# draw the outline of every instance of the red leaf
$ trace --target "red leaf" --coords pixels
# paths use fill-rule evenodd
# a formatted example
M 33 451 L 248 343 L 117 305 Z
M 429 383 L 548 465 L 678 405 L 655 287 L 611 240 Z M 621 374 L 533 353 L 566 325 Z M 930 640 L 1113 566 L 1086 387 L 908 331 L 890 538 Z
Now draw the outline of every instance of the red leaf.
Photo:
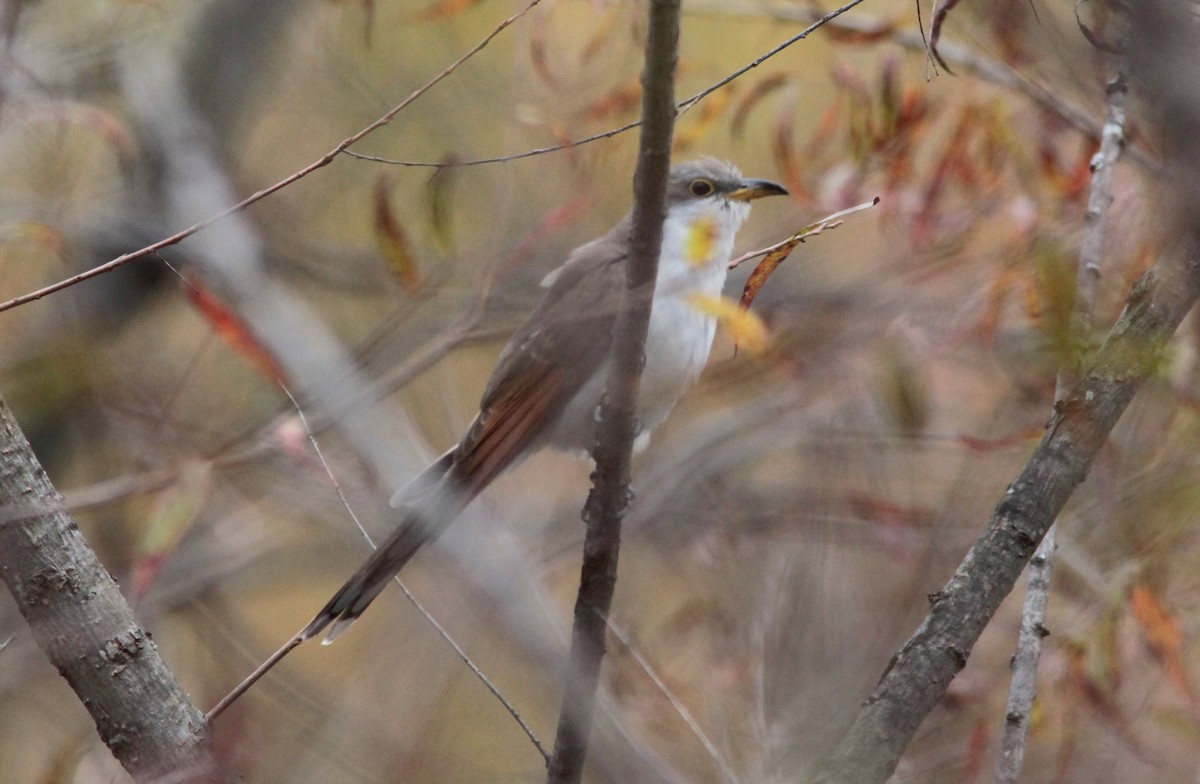
M 772 274 L 802 240 L 798 238 L 765 255 L 752 272 L 745 285 L 739 303 L 742 308 L 748 310 L 761 289 Z
M 788 82 L 789 74 L 782 72 L 768 75 L 754 84 L 751 88 L 739 101 L 734 111 L 734 115 L 730 128 L 731 136 L 735 139 L 740 137 L 750 112 L 763 98 L 782 87 Z
M 1180 619 L 1159 593 L 1145 584 L 1133 586 L 1129 598 L 1131 613 L 1141 627 L 1147 646 L 1171 679 L 1192 703 L 1196 702 L 1196 694 L 1185 663 L 1184 648 L 1186 640 Z
M 701 103 L 696 111 L 687 115 L 683 119 L 694 115 L 693 119 L 680 123 L 674 137 L 673 151 L 678 152 L 685 150 L 691 147 L 709 131 L 721 114 L 730 104 L 734 91 L 732 84 L 711 94 Z
M 406 234 L 391 207 L 389 198 L 391 185 L 387 176 L 382 176 L 377 180 L 374 197 L 375 206 L 374 219 L 374 229 L 377 243 L 395 277 L 399 280 L 407 294 L 414 299 L 419 297 L 423 286 L 423 280 L 417 263 Z
M 203 286 L 195 275 L 189 275 L 186 279 L 188 297 L 209 322 L 218 336 L 267 376 L 280 383 L 285 383 L 286 378 L 283 370 L 274 357 L 259 341 L 236 312 L 227 306 Z
M 415 14 L 417 19 L 423 21 L 437 21 L 446 19 L 457 15 L 480 3 L 483 0 L 441 0 Z
M 587 122 L 591 123 L 600 121 L 608 118 L 626 115 L 636 109 L 639 105 L 642 93 L 642 88 L 639 80 L 635 78 L 614 88 L 600 97 L 586 109 L 584 117 Z
M 876 18 L 863 21 L 855 20 L 855 25 L 845 24 L 841 25 L 835 24 L 825 25 L 824 34 L 833 42 L 853 45 L 874 44 L 888 39 L 896 32 L 897 24 L 895 20 L 880 18 Z

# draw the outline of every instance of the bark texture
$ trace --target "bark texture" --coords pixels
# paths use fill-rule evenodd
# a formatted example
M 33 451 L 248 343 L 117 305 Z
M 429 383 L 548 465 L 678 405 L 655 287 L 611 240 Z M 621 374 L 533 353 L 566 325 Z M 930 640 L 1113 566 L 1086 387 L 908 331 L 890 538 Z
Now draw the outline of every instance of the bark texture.
M 0 576 L 11 591 L 39 646 L 73 689 L 94 720 L 101 739 L 137 782 L 196 782 L 225 781 L 212 756 L 207 723 L 169 671 L 148 633 L 139 626 L 116 584 L 85 541 L 72 517 L 64 511 L 62 497 L 54 488 L 4 401 L 0 399 L 0 546 Z

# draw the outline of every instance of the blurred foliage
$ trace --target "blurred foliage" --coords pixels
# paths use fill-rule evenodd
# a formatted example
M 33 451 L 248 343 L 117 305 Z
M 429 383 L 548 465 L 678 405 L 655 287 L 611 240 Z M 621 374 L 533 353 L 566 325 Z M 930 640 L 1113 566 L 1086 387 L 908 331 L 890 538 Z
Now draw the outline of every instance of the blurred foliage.
M 941 36 L 949 73 L 924 57 L 912 4 L 868 4 L 711 95 L 678 120 L 677 155 L 714 154 L 790 186 L 792 203 L 758 203 L 738 251 L 767 246 L 836 210 L 881 196 L 881 205 L 798 247 L 756 295 L 752 330 L 765 349 L 737 352 L 724 328 L 706 374 L 640 459 L 617 596 L 605 708 L 621 728 L 593 754 L 592 781 L 631 781 L 654 758 L 695 781 L 799 781 L 830 748 L 979 529 L 1048 418 L 1058 364 L 1093 345 L 1116 316 L 1131 280 L 1171 243 L 1155 215 L 1154 130 L 1134 114 L 1133 156 L 1119 166 L 1094 335 L 1069 334 L 1073 279 L 1107 70 L 1065 10 L 1006 0 L 952 13 Z M 0 386 L 94 544 L 200 707 L 207 708 L 310 617 L 366 551 L 277 379 L 285 375 L 231 306 L 189 274 L 192 242 L 0 316 Z M 247 195 L 310 163 L 430 78 L 519 7 L 494 0 L 235 2 L 41 0 L 6 5 L 0 138 L 0 300 L 72 275 L 209 216 L 164 210 L 172 183 L 146 130 L 132 87 L 167 63 L 180 69 L 198 140 L 212 144 L 237 195 Z M 469 419 L 503 338 L 538 298 L 537 282 L 574 247 L 606 230 L 628 206 L 634 132 L 509 163 L 445 168 L 396 166 L 344 157 L 249 210 L 268 270 L 317 312 L 386 391 L 384 432 L 409 415 L 430 443 L 412 445 L 427 456 L 453 442 Z M 1200 607 L 1195 382 L 1198 326 L 1185 326 L 1158 381 L 1138 398 L 1063 519 L 1045 659 L 1025 778 L 1028 782 L 1191 781 L 1198 766 L 1195 631 Z M 219 751 L 251 782 L 538 781 L 543 761 L 512 719 L 398 591 L 392 591 L 334 648 L 303 647 L 216 723 Z M 562 647 L 576 585 L 586 464 L 545 454 L 512 473 L 403 574 L 412 590 L 548 744 L 558 707 Z M 548 0 L 354 151 L 413 162 L 458 163 L 576 141 L 636 118 L 643 5 Z M 106 782 L 121 779 L 72 694 L 40 656 L 9 599 L 2 602 L 0 666 L 0 780 Z M 1020 597 L 1004 608 L 899 768 L 896 781 L 967 782 L 987 778 L 1001 725 Z M 810 5 L 698 0 L 685 7 L 678 96 L 697 93 L 808 24 Z M 322 425 L 317 436 L 340 487 L 379 533 L 391 488 L 337 432 Z M 748 264 L 731 276 L 730 293 L 746 283 Z M 483 294 L 479 317 L 455 330 Z

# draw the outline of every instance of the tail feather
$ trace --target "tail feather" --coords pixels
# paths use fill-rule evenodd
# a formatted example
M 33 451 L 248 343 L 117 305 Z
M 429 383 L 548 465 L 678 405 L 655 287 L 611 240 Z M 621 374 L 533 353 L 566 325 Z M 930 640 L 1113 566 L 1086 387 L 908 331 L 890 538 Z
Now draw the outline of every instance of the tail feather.
M 403 516 L 395 530 L 329 601 L 299 635 L 302 641 L 313 637 L 332 624 L 323 644 L 329 645 L 352 624 L 384 589 L 389 582 L 423 545 L 436 539 L 472 499 L 473 494 L 464 490 L 454 476 L 452 453 L 447 453 L 422 473 L 393 499 L 393 505 L 402 506 Z

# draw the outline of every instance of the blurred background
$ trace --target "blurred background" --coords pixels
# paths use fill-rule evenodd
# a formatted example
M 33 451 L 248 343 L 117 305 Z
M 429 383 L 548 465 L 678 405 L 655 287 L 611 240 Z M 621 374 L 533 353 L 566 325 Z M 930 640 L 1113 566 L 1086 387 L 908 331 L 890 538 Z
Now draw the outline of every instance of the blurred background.
M 637 502 L 628 516 L 590 781 L 796 782 L 827 754 L 965 552 L 1039 437 L 1050 412 L 1056 370 L 1074 345 L 1067 331 L 1089 180 L 1111 69 L 1065 9 L 1013 0 L 957 8 L 942 30 L 942 66 L 927 57 L 913 4 L 870 1 L 709 96 L 678 119 L 675 158 L 714 155 L 789 186 L 793 198 L 757 202 L 738 252 L 771 244 L 834 211 L 880 196 L 882 203 L 797 248 L 753 304 L 771 336 L 764 351 L 738 350 L 722 328 L 707 372 L 634 465 Z M 541 294 L 537 282 L 574 247 L 606 231 L 628 209 L 637 132 L 569 145 L 636 119 L 645 5 L 604 0 L 545 0 L 353 151 L 393 163 L 338 156 L 327 166 L 166 251 L 0 315 L 0 389 L 87 535 L 198 706 L 206 710 L 309 619 L 369 552 L 338 491 L 374 537 L 387 534 L 391 492 L 462 434 L 500 347 Z M 506 0 L 12 1 L 0 16 L 0 301 L 23 294 L 180 231 L 311 163 L 420 87 L 523 6 Z M 1168 367 L 1135 401 L 1064 517 L 1026 773 L 1027 782 L 1194 781 L 1200 759 L 1193 637 L 1200 619 L 1194 321 L 1178 334 Z M 215 723 L 219 753 L 250 782 L 539 782 L 544 761 L 519 724 L 400 590 L 390 589 L 335 647 L 302 646 Z M 579 560 L 589 465 L 571 456 L 543 453 L 508 475 L 402 573 L 412 593 L 548 747 L 553 738 Z M 43 658 L 6 593 L 0 617 L 0 782 L 108 782 L 124 780 L 73 693 Z M 896 782 L 986 781 L 1001 731 L 1021 596 L 1011 597 L 898 768 Z M 1093 341 L 1115 320 L 1131 281 L 1173 242 L 1162 226 L 1157 134 L 1133 87 L 1130 143 L 1117 173 Z M 813 3 L 695 0 L 685 3 L 677 96 L 701 91 L 801 30 L 825 10 Z M 498 163 L 465 163 L 565 144 L 555 152 Z M 1084 15 L 1094 38 L 1109 34 L 1099 4 Z M 734 271 L 726 293 L 736 300 L 753 264 Z

